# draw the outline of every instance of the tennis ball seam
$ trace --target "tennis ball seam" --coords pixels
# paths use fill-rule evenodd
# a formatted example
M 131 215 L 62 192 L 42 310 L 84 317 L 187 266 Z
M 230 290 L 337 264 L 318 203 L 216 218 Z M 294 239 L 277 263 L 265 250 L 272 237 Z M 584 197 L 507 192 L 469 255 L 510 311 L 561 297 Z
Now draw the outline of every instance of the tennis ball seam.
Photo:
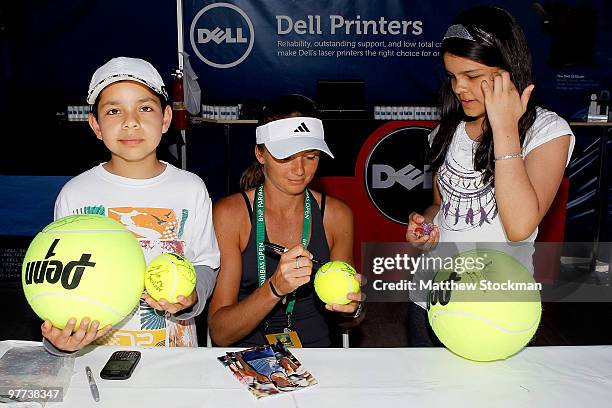
M 351 292 L 355 291 L 353 287 L 354 280 L 357 284 L 357 292 L 359 289 L 358 283 L 354 277 L 354 275 L 348 271 L 340 269 L 341 270 L 332 270 L 333 264 L 335 262 L 341 263 L 350 268 L 353 268 L 344 262 L 339 261 L 334 261 L 324 265 L 317 271 L 314 282 L 315 286 L 315 290 L 320 299 L 326 303 L 335 304 L 347 304 L 351 302 L 346 295 Z M 321 281 L 329 274 L 339 274 L 344 278 L 346 287 L 344 292 L 346 293 L 335 299 L 327 299 L 327 296 L 322 296 L 317 286 L 322 284 Z
M 22 285 L 25 296 L 32 309 L 39 317 L 43 316 L 59 328 L 63 328 L 70 317 L 81 319 L 86 316 L 93 320 L 98 320 L 102 326 L 117 324 L 138 309 L 144 283 L 144 272 L 146 265 L 143 249 L 134 235 L 123 225 L 117 221 L 102 215 L 74 215 L 57 220 L 48 225 L 34 237 L 29 246 L 22 264 Z M 37 268 L 32 267 L 28 274 L 28 266 L 31 262 Z M 37 279 L 28 279 L 35 271 Z
M 119 317 L 125 318 L 127 315 L 120 313 L 120 312 L 104 303 L 98 301 L 87 297 L 74 294 L 52 293 L 46 293 L 40 294 L 34 296 L 29 299 L 31 303 L 39 298 L 48 297 L 54 296 L 52 297 L 67 297 L 74 298 L 79 300 L 84 301 L 97 306 L 105 310 L 114 314 Z
M 431 318 L 432 321 L 439 317 L 443 315 L 450 314 L 463 315 L 464 317 L 468 317 L 477 319 L 494 327 L 503 332 L 510 334 L 521 334 L 526 333 L 532 330 L 535 325 L 536 327 L 539 323 L 539 318 L 535 321 L 527 328 L 520 330 L 511 330 L 503 327 L 491 320 L 476 314 L 471 313 L 463 311 L 453 310 L 446 310 L 435 313 Z M 433 327 L 433 321 L 432 324 Z
M 156 290 L 148 293 L 155 299 L 161 299 L 162 297 L 172 303 L 178 303 L 177 297 L 183 293 L 179 291 L 181 284 L 186 283 L 195 289 L 197 272 L 195 271 L 195 267 L 191 264 L 189 260 L 178 254 L 170 253 L 163 253 L 152 259 L 145 272 L 145 288 L 148 289 L 149 278 L 151 265 L 157 263 L 158 268 L 163 266 L 163 274 L 159 275 L 161 281 L 166 281 L 171 280 L 172 282 L 167 282 L 165 296 L 162 290 Z M 194 280 L 187 279 L 183 273 L 181 267 L 193 272 Z M 192 292 L 190 292 L 183 295 L 186 297 Z
M 344 295 L 337 299 L 336 299 L 330 303 L 334 303 L 338 304 L 348 299 L 346 295 Z M 346 290 L 347 294 L 351 292 L 352 290 L 352 286 L 350 280 L 347 279 L 345 283 L 346 283 Z M 343 272 L 343 275 L 348 278 L 351 278 L 350 274 Z M 327 272 L 326 270 L 325 274 Z
M 173 273 L 172 287 L 170 293 L 170 299 L 167 300 L 176 300 L 176 296 L 177 284 L 179 280 L 177 266 L 173 261 L 169 260 L 168 261 L 172 267 Z M 170 258 L 170 256 L 166 256 L 166 258 Z
M 347 294 L 351 292 L 352 292 L 352 285 L 350 280 L 349 279 L 353 277 L 348 273 L 344 272 L 344 275 L 348 278 L 350 278 L 346 280 L 346 292 Z M 337 300 L 336 301 L 335 303 L 343 302 L 348 300 L 350 304 L 350 301 L 345 294 L 344 296 Z

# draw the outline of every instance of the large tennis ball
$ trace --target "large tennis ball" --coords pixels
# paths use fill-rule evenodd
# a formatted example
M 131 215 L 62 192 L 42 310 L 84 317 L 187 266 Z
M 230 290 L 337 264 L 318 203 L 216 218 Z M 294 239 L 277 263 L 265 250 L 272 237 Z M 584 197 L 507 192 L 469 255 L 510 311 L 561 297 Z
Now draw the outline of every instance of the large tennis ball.
M 156 300 L 163 298 L 172 303 L 177 303 L 177 296 L 189 296 L 195 288 L 196 280 L 196 272 L 191 262 L 182 256 L 175 253 L 164 253 L 154 258 L 150 263 L 145 272 L 145 288 L 150 296 Z
M 346 297 L 349 292 L 359 292 L 360 288 L 359 283 L 355 277 L 356 272 L 354 268 L 346 262 L 338 261 L 332 261 L 321 266 L 315 275 L 314 284 L 315 291 L 320 299 L 327 304 L 347 304 L 352 301 Z
M 76 215 L 62 218 L 46 226 L 32 241 L 26 253 L 22 267 L 22 285 L 28 302 L 34 311 L 40 318 L 50 320 L 57 328 L 63 328 L 71 317 L 77 318 L 77 328 L 82 318 L 87 317 L 100 322 L 100 328 L 108 324 L 116 324 L 127 316 L 139 302 L 140 297 L 143 291 L 145 263 L 143 252 L 136 238 L 121 224 L 113 219 L 98 215 Z
M 433 281 L 427 304 L 429 322 L 440 341 L 452 352 L 467 359 L 478 361 L 490 361 L 504 359 L 520 351 L 532 338 L 538 327 L 541 315 L 541 307 L 539 287 L 528 270 L 511 256 L 503 252 L 487 249 L 479 249 L 464 252 L 454 257 L 453 267 L 440 270 Z

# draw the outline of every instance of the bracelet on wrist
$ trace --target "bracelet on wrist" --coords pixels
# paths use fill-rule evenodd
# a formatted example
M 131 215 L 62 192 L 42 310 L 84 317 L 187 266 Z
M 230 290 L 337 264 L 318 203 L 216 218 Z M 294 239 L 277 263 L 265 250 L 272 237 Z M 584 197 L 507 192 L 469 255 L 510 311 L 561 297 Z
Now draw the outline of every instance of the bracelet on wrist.
M 270 280 L 268 280 L 270 288 L 273 294 L 280 299 L 284 298 L 284 296 L 279 294 L 276 289 L 273 285 L 270 278 Z
M 496 156 L 494 157 L 494 161 L 499 161 L 508 160 L 516 158 L 524 158 L 523 154 L 521 153 L 515 153 L 515 154 Z
M 359 302 L 357 308 L 353 314 L 344 314 L 347 318 L 351 318 L 355 319 L 360 316 L 361 313 L 363 309 L 363 302 Z

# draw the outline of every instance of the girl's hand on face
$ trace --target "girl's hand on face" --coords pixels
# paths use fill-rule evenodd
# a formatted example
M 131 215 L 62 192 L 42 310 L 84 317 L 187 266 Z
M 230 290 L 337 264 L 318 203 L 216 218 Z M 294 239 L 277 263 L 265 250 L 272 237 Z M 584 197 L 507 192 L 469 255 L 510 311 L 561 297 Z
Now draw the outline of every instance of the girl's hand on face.
M 518 121 L 525 112 L 532 92 L 535 86 L 532 84 L 526 87 L 521 95 L 510 79 L 510 74 L 506 71 L 501 70 L 493 74 L 492 81 L 482 81 L 481 86 L 484 95 L 486 114 L 492 129 L 512 129 L 518 127 Z

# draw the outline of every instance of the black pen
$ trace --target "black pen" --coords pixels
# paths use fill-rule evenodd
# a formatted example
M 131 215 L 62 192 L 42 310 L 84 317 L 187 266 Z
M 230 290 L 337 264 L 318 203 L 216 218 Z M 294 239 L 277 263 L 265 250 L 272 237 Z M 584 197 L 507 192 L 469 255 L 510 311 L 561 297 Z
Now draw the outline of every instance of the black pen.
M 288 251 L 288 248 L 287 248 L 283 246 L 265 241 L 264 243 L 263 241 L 263 245 L 268 248 L 278 252 L 283 253 Z M 315 264 L 322 265 L 326 263 L 322 261 L 312 257 L 311 261 Z

